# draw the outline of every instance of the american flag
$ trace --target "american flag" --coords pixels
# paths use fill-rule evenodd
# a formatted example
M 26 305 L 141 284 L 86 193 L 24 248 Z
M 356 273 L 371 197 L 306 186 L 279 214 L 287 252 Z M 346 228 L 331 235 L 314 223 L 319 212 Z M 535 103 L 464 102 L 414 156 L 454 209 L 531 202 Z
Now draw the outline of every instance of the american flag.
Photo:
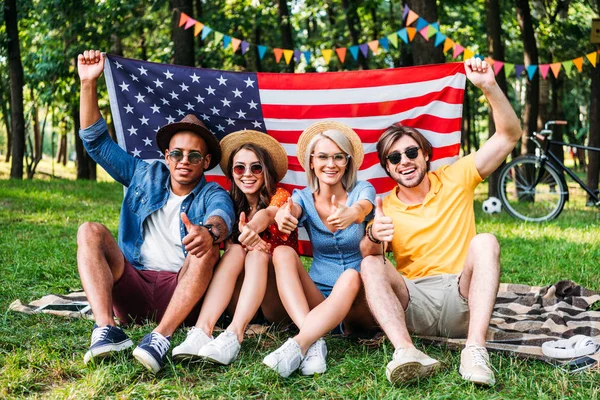
M 376 151 L 376 142 L 385 128 L 397 122 L 419 129 L 433 145 L 432 169 L 453 162 L 459 155 L 463 98 L 466 79 L 462 62 L 396 69 L 300 74 L 237 72 L 205 69 L 154 63 L 108 55 L 104 68 L 113 118 L 119 145 L 133 156 L 148 160 L 164 159 L 155 142 L 156 131 L 163 125 L 181 120 L 187 114 L 195 114 L 219 139 L 236 130 L 249 129 L 263 131 L 277 139 L 287 151 L 290 169 L 281 184 L 289 190 L 306 186 L 305 174 L 296 157 L 296 145 L 301 132 L 312 123 L 326 119 L 339 121 L 353 128 L 363 140 L 365 158 L 358 174 L 358 180 L 367 180 L 373 184 L 378 194 L 383 194 L 391 190 L 395 184 L 380 167 Z M 229 184 L 218 166 L 206 173 L 207 179 L 216 181 L 228 189 Z M 310 254 L 307 232 L 300 231 L 301 253 Z

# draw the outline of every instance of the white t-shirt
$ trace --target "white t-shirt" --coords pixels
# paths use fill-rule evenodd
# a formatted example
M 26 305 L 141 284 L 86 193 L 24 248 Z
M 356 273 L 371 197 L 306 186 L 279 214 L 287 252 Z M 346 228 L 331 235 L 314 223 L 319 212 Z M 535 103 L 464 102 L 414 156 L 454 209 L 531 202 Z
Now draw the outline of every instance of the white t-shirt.
M 160 271 L 178 272 L 183 265 L 185 258 L 182 247 L 180 231 L 180 208 L 182 203 L 187 196 L 179 196 L 174 194 L 171 189 L 167 203 L 160 209 L 151 214 L 143 223 L 143 233 L 144 241 L 140 250 L 140 262 L 146 269 Z

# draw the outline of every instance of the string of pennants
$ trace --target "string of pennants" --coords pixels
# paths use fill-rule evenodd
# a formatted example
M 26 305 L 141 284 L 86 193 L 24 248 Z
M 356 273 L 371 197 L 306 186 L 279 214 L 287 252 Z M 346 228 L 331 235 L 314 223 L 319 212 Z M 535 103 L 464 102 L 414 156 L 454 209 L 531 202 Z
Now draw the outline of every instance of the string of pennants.
M 579 73 L 583 72 L 584 56 L 565 61 L 546 64 L 530 65 L 516 64 L 481 56 L 470 49 L 459 44 L 440 32 L 439 22 L 429 23 L 406 5 L 403 10 L 405 27 L 393 33 L 376 40 L 348 47 L 341 47 L 330 49 L 323 49 L 319 51 L 328 65 L 334 52 L 342 64 L 346 61 L 348 50 L 355 61 L 359 56 L 359 52 L 366 58 L 369 54 L 369 50 L 374 54 L 379 54 L 381 50 L 389 51 L 390 45 L 397 48 L 399 38 L 406 44 L 412 42 L 418 32 L 426 41 L 433 40 L 436 47 L 443 46 L 443 51 L 445 55 L 452 51 L 452 58 L 456 59 L 462 55 L 464 60 L 474 57 L 485 59 L 493 68 L 496 75 L 503 69 L 507 76 L 513 73 L 520 79 L 524 71 L 530 80 L 539 72 L 545 80 L 550 70 L 557 79 L 562 68 L 567 76 L 571 75 L 574 66 Z M 295 49 L 272 48 L 268 46 L 251 43 L 219 32 L 181 12 L 180 14 L 179 27 L 186 29 L 194 28 L 194 36 L 200 35 L 204 41 L 213 32 L 216 44 L 222 41 L 224 50 L 231 46 L 234 53 L 240 50 L 243 56 L 252 45 L 256 47 L 261 61 L 269 49 L 271 49 L 278 64 L 283 58 L 288 65 L 293 58 L 298 64 L 303 56 L 308 65 L 313 56 L 312 52 Z M 599 58 L 600 50 L 585 54 L 585 58 L 595 68 Z

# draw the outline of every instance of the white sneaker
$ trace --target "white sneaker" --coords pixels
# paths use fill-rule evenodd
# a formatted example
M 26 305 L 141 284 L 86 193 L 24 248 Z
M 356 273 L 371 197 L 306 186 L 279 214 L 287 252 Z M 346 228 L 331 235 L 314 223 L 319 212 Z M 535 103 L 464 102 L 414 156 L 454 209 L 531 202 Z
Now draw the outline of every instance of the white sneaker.
M 461 362 L 459 371 L 463 379 L 473 382 L 477 384 L 492 386 L 495 384 L 495 377 L 489 360 L 489 356 L 486 348 L 475 344 L 471 344 L 463 349 L 461 353 Z
M 442 366 L 439 362 L 413 347 L 411 348 L 397 348 L 393 355 L 393 359 L 387 364 L 386 371 L 386 375 L 389 381 L 393 384 L 410 381 L 416 379 L 427 377 L 437 371 Z
M 327 369 L 326 360 L 327 350 L 326 343 L 323 338 L 320 338 L 309 347 L 303 360 L 300 366 L 301 374 L 306 376 L 311 375 L 324 373 Z
M 198 355 L 218 364 L 227 365 L 234 361 L 238 356 L 241 346 L 235 333 L 230 331 L 223 331 L 216 339 L 211 341 L 206 344 L 199 350 Z
M 290 337 L 280 348 L 269 354 L 264 358 L 263 363 L 273 369 L 281 376 L 285 378 L 292 374 L 296 370 L 298 369 L 303 359 L 300 346 Z
M 201 328 L 193 327 L 188 332 L 185 340 L 173 349 L 172 354 L 173 359 L 179 361 L 187 359 L 194 360 L 200 360 L 199 352 L 202 347 L 214 340 L 212 336 L 208 336 Z

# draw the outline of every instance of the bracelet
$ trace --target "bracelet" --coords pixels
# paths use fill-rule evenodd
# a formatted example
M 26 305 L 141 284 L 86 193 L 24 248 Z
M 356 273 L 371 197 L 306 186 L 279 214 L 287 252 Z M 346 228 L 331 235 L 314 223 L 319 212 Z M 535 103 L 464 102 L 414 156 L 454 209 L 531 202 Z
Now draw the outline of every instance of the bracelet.
M 372 231 L 372 224 L 367 227 L 366 232 L 368 239 L 375 244 L 381 244 L 381 241 L 375 238 L 374 237 Z

